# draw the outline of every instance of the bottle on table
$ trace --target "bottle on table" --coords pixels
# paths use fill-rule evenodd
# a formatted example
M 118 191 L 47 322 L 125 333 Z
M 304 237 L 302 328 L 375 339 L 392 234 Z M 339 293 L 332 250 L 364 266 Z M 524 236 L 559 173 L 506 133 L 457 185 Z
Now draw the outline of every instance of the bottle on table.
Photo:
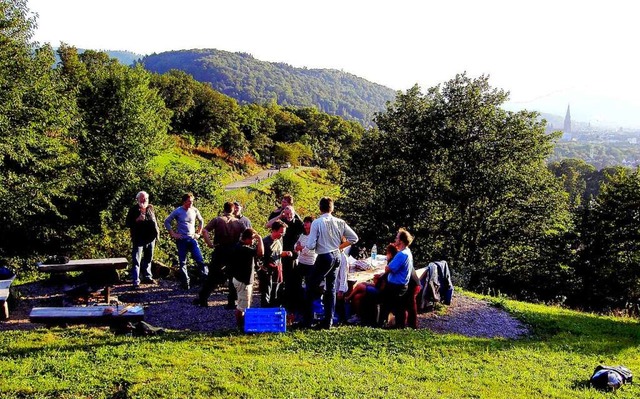
M 371 260 L 372 266 L 376 266 L 374 264 L 376 261 L 377 252 L 377 248 L 376 244 L 374 244 L 371 250 Z

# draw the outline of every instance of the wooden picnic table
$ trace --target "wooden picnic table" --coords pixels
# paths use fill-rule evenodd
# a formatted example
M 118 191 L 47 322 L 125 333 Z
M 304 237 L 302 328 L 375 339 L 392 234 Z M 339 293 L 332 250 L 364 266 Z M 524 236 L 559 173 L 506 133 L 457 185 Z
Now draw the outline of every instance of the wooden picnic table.
M 353 263 L 349 263 L 349 271 L 347 277 L 347 281 L 351 284 L 356 284 L 362 282 L 372 282 L 375 275 L 384 273 L 387 262 L 385 256 L 380 256 L 374 262 L 370 259 L 360 260 L 355 261 L 351 258 Z M 357 265 L 364 266 L 365 262 L 370 268 L 366 270 L 359 270 Z
M 372 281 L 375 275 L 384 273 L 386 267 L 378 267 L 374 269 L 363 271 L 355 271 L 348 273 L 347 280 L 356 284 L 360 282 L 368 282 Z M 416 269 L 416 271 L 418 278 L 422 278 L 423 275 L 428 268 L 424 267 L 422 268 Z
M 52 273 L 56 272 L 79 271 L 111 270 L 122 269 L 126 268 L 128 261 L 126 258 L 105 258 L 103 259 L 86 259 L 70 260 L 66 263 L 56 264 L 46 264 L 42 263 L 38 264 L 38 270 L 41 272 L 47 272 Z
M 119 281 L 117 270 L 126 268 L 129 261 L 125 258 L 104 258 L 102 259 L 83 259 L 71 260 L 67 263 L 53 264 L 46 264 L 42 263 L 38 264 L 38 271 L 48 273 L 59 274 L 71 271 L 80 271 L 86 273 L 89 286 L 104 287 L 103 294 L 104 294 L 106 303 L 110 303 L 110 293 L 111 287 L 115 282 Z
M 374 276 L 377 274 L 383 274 L 385 270 L 383 266 L 382 268 L 377 268 L 368 270 L 360 271 L 350 271 L 347 276 L 347 281 L 354 284 L 354 285 L 361 282 L 368 282 L 373 281 Z

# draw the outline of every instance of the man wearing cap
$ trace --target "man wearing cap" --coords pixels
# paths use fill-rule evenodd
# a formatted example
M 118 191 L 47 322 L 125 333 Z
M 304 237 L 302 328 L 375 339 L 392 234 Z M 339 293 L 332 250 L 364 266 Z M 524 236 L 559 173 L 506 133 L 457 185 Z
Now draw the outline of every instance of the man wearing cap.
M 240 202 L 236 201 L 232 204 L 234 204 L 234 208 L 233 213 L 234 215 L 240 222 L 244 227 L 246 229 L 252 228 L 252 226 L 251 222 L 247 217 L 242 214 L 242 210 L 243 208 Z

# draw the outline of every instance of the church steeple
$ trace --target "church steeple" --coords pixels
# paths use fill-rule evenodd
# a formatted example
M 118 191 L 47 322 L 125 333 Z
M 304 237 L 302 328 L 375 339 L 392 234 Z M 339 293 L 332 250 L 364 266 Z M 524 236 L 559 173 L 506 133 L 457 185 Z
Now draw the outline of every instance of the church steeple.
M 572 132 L 571 127 L 571 120 L 570 107 L 570 103 L 567 108 L 566 115 L 564 121 L 564 128 L 563 130 L 565 134 L 570 133 Z

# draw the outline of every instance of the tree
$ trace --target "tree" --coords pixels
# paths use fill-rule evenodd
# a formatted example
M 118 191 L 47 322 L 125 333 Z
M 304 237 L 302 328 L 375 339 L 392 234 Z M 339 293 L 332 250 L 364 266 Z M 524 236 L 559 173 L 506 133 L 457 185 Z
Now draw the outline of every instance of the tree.
M 68 85 L 67 92 L 77 93 L 77 103 L 80 110 L 81 125 L 78 132 L 79 169 L 82 177 L 82 183 L 77 191 L 79 203 L 75 204 L 72 213 L 76 225 L 81 225 L 93 230 L 102 223 L 111 221 L 110 212 L 122 209 L 122 204 L 130 202 L 126 196 L 135 191 L 139 183 L 148 171 L 148 164 L 163 143 L 168 127 L 170 115 L 157 91 L 149 87 L 150 75 L 140 65 L 133 68 L 121 65 L 117 60 L 109 58 L 107 54 L 88 50 L 78 56 L 81 65 L 77 63 L 72 48 L 63 47 L 64 56 L 61 52 L 61 65 L 59 69 Z
M 0 255 L 13 256 L 31 256 L 53 249 L 59 250 L 64 231 L 65 215 L 60 205 L 72 198 L 70 188 L 75 184 L 75 142 L 72 131 L 77 113 L 74 102 L 66 96 L 57 71 L 51 68 L 55 61 L 52 49 L 46 46 L 40 48 L 30 42 L 36 22 L 28 12 L 26 1 L 20 0 L 10 1 L 0 0 L 0 173 L 0 220 L 4 223 L 0 236 Z
M 221 145 L 223 137 L 226 132 L 233 132 L 237 131 L 237 122 L 239 118 L 240 108 L 235 100 L 214 90 L 210 86 L 203 84 L 199 84 L 194 96 L 194 105 L 188 112 L 186 117 L 188 121 L 186 125 L 186 130 L 205 143 L 214 147 Z
M 559 162 L 554 162 L 549 165 L 550 169 L 555 176 L 561 179 L 564 189 L 569 195 L 569 202 L 573 208 L 578 208 L 589 200 L 585 196 L 587 192 L 587 183 L 596 171 L 595 167 L 586 163 L 585 161 L 577 159 L 565 159 Z
M 290 163 L 294 166 L 300 165 L 301 161 L 310 160 L 312 155 L 310 148 L 298 142 L 294 143 L 275 143 L 273 153 L 276 164 Z
M 273 142 L 271 138 L 275 133 L 276 130 L 275 121 L 268 115 L 266 107 L 263 107 L 256 104 L 249 104 L 241 107 L 241 111 L 239 124 L 239 128 L 243 133 L 245 137 L 250 143 L 250 148 L 258 162 L 266 163 L 270 159 Z
M 578 298 L 579 303 L 600 310 L 607 307 L 623 308 L 626 304 L 640 302 L 640 218 L 640 168 L 633 171 L 622 169 L 607 182 L 603 184 L 600 195 L 589 204 L 582 229 L 582 240 L 583 246 L 580 252 L 580 261 L 576 267 L 578 275 L 582 280 L 582 289 Z
M 496 288 L 510 293 L 533 292 L 556 281 L 539 280 L 561 269 L 551 254 L 558 240 L 571 225 L 565 197 L 557 181 L 545 167 L 545 159 L 551 151 L 555 137 L 546 135 L 544 125 L 536 119 L 536 113 L 523 111 L 516 113 L 505 111 L 500 107 L 507 99 L 507 92 L 489 87 L 487 76 L 472 79 L 463 74 L 440 86 L 433 87 L 423 95 L 417 85 L 398 97 L 376 120 L 378 128 L 367 131 L 346 172 L 344 208 L 349 219 L 356 224 L 366 241 L 390 240 L 398 227 L 404 226 L 417 236 L 414 249 L 417 265 L 443 255 L 449 259 L 458 273 L 459 284 L 478 290 Z
M 300 184 L 296 181 L 277 173 L 271 184 L 270 189 L 273 194 L 272 197 L 274 198 L 281 199 L 283 195 L 288 194 L 292 195 L 294 198 L 297 197 L 300 191 Z
M 176 70 L 172 70 L 164 74 L 152 76 L 151 87 L 156 88 L 164 101 L 167 108 L 172 111 L 171 128 L 171 132 L 179 134 L 186 131 L 188 123 L 187 117 L 195 105 L 195 93 L 199 88 L 199 83 L 190 75 L 184 72 Z

